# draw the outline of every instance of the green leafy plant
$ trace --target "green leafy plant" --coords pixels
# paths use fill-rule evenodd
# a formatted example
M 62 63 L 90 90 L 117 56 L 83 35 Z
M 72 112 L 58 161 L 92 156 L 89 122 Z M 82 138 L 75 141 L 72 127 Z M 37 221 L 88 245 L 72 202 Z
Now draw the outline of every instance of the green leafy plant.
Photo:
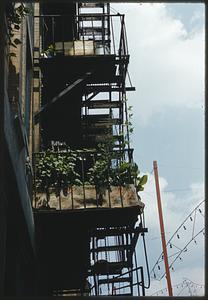
M 95 160 L 93 165 L 89 170 L 87 176 L 88 174 L 88 179 L 89 183 L 95 185 L 97 195 L 98 195 L 99 200 L 100 204 L 102 204 L 103 194 L 105 190 L 106 189 L 110 189 L 111 175 L 111 162 L 113 145 L 113 141 L 109 139 L 106 142 L 98 145 L 96 160 Z
M 98 193 L 99 194 L 102 190 L 107 188 L 110 189 L 110 185 L 117 186 L 124 186 L 128 184 L 134 184 L 136 188 L 137 192 L 142 191 L 147 181 L 147 175 L 139 176 L 140 172 L 138 167 L 136 163 L 132 163 L 124 161 L 121 161 L 119 165 L 115 167 L 112 166 L 111 160 L 113 157 L 116 158 L 112 148 L 112 143 L 106 144 L 99 144 L 98 154 L 97 158 L 94 164 L 89 170 L 89 182 L 95 185 Z
M 142 191 L 147 181 L 147 175 L 139 176 L 140 172 L 138 168 L 137 164 L 124 161 L 120 161 L 120 165 L 114 166 L 112 164 L 112 158 L 117 159 L 113 147 L 112 140 L 98 145 L 98 149 L 93 154 L 94 158 L 88 171 L 83 178 L 84 170 L 82 170 L 82 175 L 77 172 L 78 159 L 83 163 L 84 160 L 91 151 L 85 149 L 73 151 L 69 149 L 65 151 L 61 151 L 57 152 L 53 150 L 48 150 L 45 152 L 40 154 L 36 161 L 36 188 L 41 191 L 45 191 L 47 200 L 47 203 L 50 199 L 50 190 L 51 188 L 55 191 L 57 198 L 63 190 L 65 197 L 68 193 L 68 189 L 75 185 L 91 184 L 95 186 L 98 201 L 102 205 L 103 196 L 106 190 L 110 190 L 112 186 L 125 186 L 129 184 L 134 184 L 137 192 Z
M 140 172 L 136 163 L 131 163 L 123 161 L 117 168 L 113 170 L 114 175 L 113 176 L 113 184 L 115 185 L 119 185 L 124 186 L 128 184 L 134 184 L 136 188 L 137 192 L 145 190 L 143 186 L 146 184 L 148 178 L 147 175 L 139 176 Z
M 144 189 L 144 185 L 147 183 L 148 177 L 147 175 L 144 175 L 141 177 L 138 176 L 136 180 L 137 180 L 136 183 L 137 192 L 145 190 Z
M 75 170 L 76 161 L 77 157 L 77 154 L 71 150 L 67 152 L 57 152 L 50 150 L 45 151 L 47 152 L 42 153 L 39 157 L 36 162 L 36 185 L 37 189 L 46 191 L 47 201 L 49 201 L 50 197 L 50 187 L 55 189 L 56 196 L 59 196 L 61 191 L 63 191 L 64 195 L 67 195 L 69 186 L 70 187 L 73 185 L 81 185 L 80 176 Z

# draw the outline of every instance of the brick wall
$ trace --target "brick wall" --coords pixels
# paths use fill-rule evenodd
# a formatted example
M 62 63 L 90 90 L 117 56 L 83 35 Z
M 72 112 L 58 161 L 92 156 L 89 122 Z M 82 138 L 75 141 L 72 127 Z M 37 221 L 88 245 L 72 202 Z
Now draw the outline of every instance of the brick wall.
M 34 74 L 33 95 L 33 115 L 40 110 L 40 72 L 39 67 L 34 66 Z M 35 18 L 34 23 L 34 58 L 35 60 L 39 58 L 40 52 L 39 54 L 40 46 L 40 31 L 39 18 Z M 33 144 L 34 142 L 33 152 L 39 152 L 40 150 L 40 128 L 39 124 L 33 124 L 33 139 L 34 137 Z M 35 3 L 34 15 L 38 16 L 40 13 L 40 8 L 38 3 Z

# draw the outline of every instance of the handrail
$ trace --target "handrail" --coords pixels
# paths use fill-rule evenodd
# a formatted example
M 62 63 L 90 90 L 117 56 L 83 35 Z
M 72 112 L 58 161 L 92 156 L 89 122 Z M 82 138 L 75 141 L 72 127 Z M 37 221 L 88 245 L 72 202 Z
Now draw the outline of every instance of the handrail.
M 114 286 L 114 282 L 111 283 L 112 287 L 112 292 L 114 291 L 121 290 L 127 288 L 132 288 L 134 286 L 138 286 L 138 292 L 140 292 L 139 288 L 141 287 L 142 296 L 145 296 L 144 278 L 143 268 L 141 265 L 140 267 L 134 268 L 129 271 L 122 274 L 122 275 L 126 275 L 130 273 L 136 272 L 136 271 L 140 270 L 140 280 L 139 280 L 136 282 L 127 284 L 127 285 L 116 287 Z M 92 290 L 95 289 L 95 285 L 93 285 L 90 289 L 91 294 L 92 292 Z M 113 278 L 115 279 L 121 276 L 114 276 Z M 118 296 L 119 296 L 119 294 L 115 294 Z M 140 294 L 137 295 L 140 296 Z
M 42 14 L 38 15 L 34 15 L 35 18 L 48 17 L 71 17 L 71 15 L 67 14 L 60 14 L 62 15 L 56 14 Z M 74 15 L 76 17 L 85 17 L 89 16 L 92 17 L 96 17 L 100 15 L 95 13 L 93 13 L 95 14 L 91 13 L 90 14 Z M 110 14 L 110 15 L 106 13 L 99 14 L 101 15 L 109 17 L 115 17 L 126 16 L 123 14 Z
M 124 20 L 124 14 L 109 14 L 105 13 L 103 14 L 89 13 L 91 14 L 69 15 L 70 14 L 62 15 L 57 14 L 37 15 L 33 16 L 44 21 L 42 22 L 48 26 L 41 26 L 42 43 L 40 51 L 42 54 L 46 53 L 49 46 L 53 44 L 53 54 L 51 50 L 50 56 L 44 56 L 47 57 L 53 56 L 58 54 L 67 55 L 118 55 L 119 57 L 128 55 L 128 50 L 127 39 Z M 65 29 L 70 27 L 64 25 L 67 24 L 67 18 L 68 16 L 71 23 L 72 32 L 70 33 Z M 118 17 L 120 20 L 119 25 L 113 27 L 113 23 Z M 89 22 L 96 18 L 96 20 L 89 25 Z M 78 41 L 82 41 L 83 45 L 78 44 Z M 59 31 L 61 27 L 63 29 L 61 33 Z M 119 41 L 115 40 L 119 35 Z M 67 34 L 69 34 L 69 38 L 67 40 Z M 117 28 L 117 32 L 113 31 Z

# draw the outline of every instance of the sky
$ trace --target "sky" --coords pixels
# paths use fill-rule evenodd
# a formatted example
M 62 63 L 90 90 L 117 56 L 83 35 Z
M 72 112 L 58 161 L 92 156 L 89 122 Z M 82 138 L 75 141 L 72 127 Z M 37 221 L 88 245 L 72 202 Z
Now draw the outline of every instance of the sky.
M 127 32 L 130 57 L 129 71 L 132 83 L 136 88 L 135 92 L 129 92 L 127 96 L 129 104 L 133 106 L 133 120 L 134 132 L 131 138 L 134 149 L 134 158 L 140 169 L 142 174 L 148 174 L 149 179 L 145 189 L 140 195 L 145 205 L 145 211 L 146 225 L 149 231 L 146 235 L 146 239 L 150 269 L 154 264 L 162 251 L 158 215 L 157 211 L 153 167 L 153 160 L 157 160 L 158 166 L 166 239 L 168 240 L 185 218 L 204 198 L 204 55 L 205 40 L 204 35 L 204 4 L 196 3 L 173 4 L 157 3 L 151 4 L 127 3 L 111 4 L 115 10 L 125 14 Z M 198 284 L 204 284 L 204 244 L 203 233 L 196 238 L 197 244 L 191 242 L 187 252 L 183 254 L 183 260 L 175 263 L 173 272 L 171 269 L 172 286 L 181 283 L 187 278 Z M 193 229 L 191 221 L 186 223 L 187 231 L 182 233 L 180 241 L 176 240 L 176 246 L 181 247 L 191 238 Z M 146 295 L 151 295 L 157 291 L 166 288 L 166 282 L 164 278 L 162 281 L 152 280 L 150 289 L 146 291 Z M 204 218 L 199 216 L 196 220 L 195 231 L 200 230 L 204 225 Z M 183 289 L 182 296 L 190 295 L 189 289 Z M 197 295 L 203 295 L 204 289 L 197 289 Z M 140 254 L 142 246 L 140 242 L 136 251 Z M 179 292 L 174 289 L 175 296 Z

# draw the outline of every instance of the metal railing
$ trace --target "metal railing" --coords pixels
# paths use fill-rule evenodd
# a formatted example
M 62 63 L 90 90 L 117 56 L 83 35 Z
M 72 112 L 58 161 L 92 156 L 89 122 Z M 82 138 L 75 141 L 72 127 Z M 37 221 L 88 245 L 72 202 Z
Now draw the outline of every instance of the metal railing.
M 115 287 L 112 283 L 112 296 L 113 294 L 113 293 L 119 296 L 122 292 L 123 289 L 125 291 L 126 288 L 132 289 L 133 287 L 137 287 L 137 292 L 136 290 L 134 291 L 133 289 L 133 295 L 141 296 L 145 296 L 144 277 L 143 267 L 141 266 L 132 269 L 114 278 L 123 278 L 124 275 L 129 275 L 130 273 L 133 277 L 135 276 L 136 281 L 129 284 L 124 284 L 123 286 L 119 286 Z
M 87 208 L 110 207 L 108 208 L 130 206 L 126 200 L 124 194 L 130 192 L 132 197 L 135 197 L 135 204 L 139 204 L 136 191 L 135 190 L 134 183 L 130 175 L 127 175 L 126 184 L 124 181 L 115 171 L 121 161 L 123 156 L 117 151 L 113 152 L 108 167 L 104 166 L 104 169 L 99 172 L 103 173 L 99 175 L 95 169 L 94 174 L 91 168 L 99 161 L 101 154 L 95 151 L 88 151 L 86 152 L 79 150 L 78 154 L 71 162 L 69 157 L 73 151 L 61 152 L 50 152 L 47 157 L 45 152 L 33 153 L 34 187 L 33 207 L 36 208 L 41 207 L 50 208 L 50 206 L 60 210 L 65 209 Z M 63 167 L 67 168 L 62 171 L 59 169 Z M 59 165 L 60 159 L 62 166 Z M 64 159 L 66 159 L 66 165 Z M 128 187 L 126 192 L 126 186 Z
M 127 38 L 124 19 L 124 15 L 119 14 L 115 15 L 103 14 L 82 14 L 74 16 L 68 15 L 46 15 L 34 16 L 40 19 L 41 42 L 40 49 L 41 56 L 48 57 L 59 55 L 71 56 L 76 55 L 115 55 L 119 57 L 128 55 L 128 51 Z
M 145 296 L 144 272 L 142 266 L 140 266 L 127 271 L 118 276 L 113 276 L 106 285 L 107 285 L 107 289 L 99 290 L 99 295 L 106 296 L 117 296 L 121 295 L 122 296 L 126 296 L 131 294 L 131 296 Z M 132 275 L 132 282 L 129 283 L 117 284 L 113 281 L 117 278 L 121 278 L 125 279 L 128 275 Z M 93 284 L 90 290 L 90 295 L 95 297 L 96 293 L 96 288 Z

